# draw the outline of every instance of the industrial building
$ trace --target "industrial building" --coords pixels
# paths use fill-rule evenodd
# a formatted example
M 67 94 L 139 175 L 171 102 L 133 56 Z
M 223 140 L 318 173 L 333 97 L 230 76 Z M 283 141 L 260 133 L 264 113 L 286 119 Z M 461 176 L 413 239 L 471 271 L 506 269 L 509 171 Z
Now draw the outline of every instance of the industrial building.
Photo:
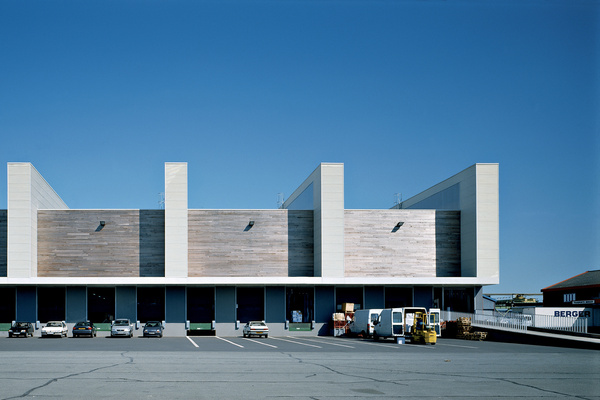
M 595 307 L 600 306 L 600 270 L 591 270 L 575 276 L 545 288 L 541 290 L 543 294 L 543 302 L 545 307 L 563 307 L 578 306 Z
M 278 209 L 258 210 L 188 209 L 188 163 L 165 163 L 165 209 L 70 209 L 31 163 L 7 163 L 7 210 L 0 210 L 0 328 L 15 320 L 33 321 L 64 320 L 71 326 L 77 321 L 88 319 L 101 326 L 115 318 L 128 318 L 134 321 L 165 320 L 166 336 L 205 331 L 222 336 L 240 336 L 242 324 L 250 320 L 265 320 L 272 334 L 329 335 L 331 317 L 345 303 L 353 303 L 355 308 L 379 308 L 419 306 L 469 312 L 485 308 L 482 287 L 499 283 L 499 188 L 497 164 L 475 164 L 390 209 L 345 209 L 344 204 L 344 164 L 322 162 Z

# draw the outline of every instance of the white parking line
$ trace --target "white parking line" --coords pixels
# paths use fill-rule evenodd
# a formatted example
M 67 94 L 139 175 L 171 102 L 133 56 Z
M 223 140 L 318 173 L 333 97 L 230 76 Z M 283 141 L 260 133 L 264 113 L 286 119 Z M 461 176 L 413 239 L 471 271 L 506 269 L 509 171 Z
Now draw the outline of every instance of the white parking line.
M 317 340 L 306 338 L 301 338 L 297 337 L 287 336 L 289 338 L 294 338 L 300 340 L 304 340 L 319 343 L 335 346 L 350 348 L 355 348 L 355 347 L 347 345 L 345 345 L 334 343 L 330 343 L 327 341 Z
M 223 338 L 216 336 L 216 338 L 224 341 L 241 348 L 244 348 L 244 346 L 240 345 Z
M 199 347 L 198 344 L 197 344 L 188 336 L 185 337 L 197 348 Z
M 388 344 L 375 342 L 371 342 L 363 340 L 360 343 L 368 345 L 378 346 L 383 347 L 400 349 L 403 345 L 396 344 L 395 342 L 389 342 Z
M 277 348 L 277 346 L 276 346 L 259 341 L 255 340 L 256 339 L 244 338 L 246 340 L 252 341 L 252 342 L 260 344 L 266 346 L 274 348 Z
M 305 346 L 313 347 L 318 348 L 323 348 L 320 346 L 312 345 L 310 344 L 293 341 L 280 338 L 273 337 L 272 339 L 279 340 L 283 341 L 297 344 Z
M 443 346 L 447 346 L 454 347 L 465 348 L 476 349 L 479 347 L 469 346 L 461 345 L 443 344 L 439 344 L 438 342 L 438 345 Z

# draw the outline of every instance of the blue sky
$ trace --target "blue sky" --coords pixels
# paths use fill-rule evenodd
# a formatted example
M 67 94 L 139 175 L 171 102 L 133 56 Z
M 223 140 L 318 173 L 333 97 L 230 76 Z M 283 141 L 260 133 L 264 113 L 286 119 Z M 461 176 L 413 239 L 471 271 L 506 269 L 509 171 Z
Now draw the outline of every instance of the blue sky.
M 485 288 L 485 293 L 533 292 L 579 273 L 600 268 L 600 2 L 583 0 L 563 1 L 435 1 L 4 1 L 0 3 L 0 162 L 31 161 L 71 208 L 158 208 L 158 193 L 164 190 L 164 161 L 188 161 L 189 208 L 275 208 L 279 192 L 287 198 L 320 162 L 345 162 L 346 208 L 390 208 L 397 192 L 406 199 L 479 161 L 500 163 L 500 245 L 501 285 Z M 0 174 L 0 208 L 6 209 L 6 172 Z

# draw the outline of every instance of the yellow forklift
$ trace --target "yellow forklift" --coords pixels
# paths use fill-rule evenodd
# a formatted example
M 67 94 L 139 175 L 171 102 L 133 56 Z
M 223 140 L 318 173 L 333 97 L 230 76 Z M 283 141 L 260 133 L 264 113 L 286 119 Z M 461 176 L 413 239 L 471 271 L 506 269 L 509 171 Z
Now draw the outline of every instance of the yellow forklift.
M 429 319 L 427 314 L 422 312 L 416 312 L 414 316 L 414 320 L 411 332 L 411 343 L 431 344 L 434 345 L 436 344 L 437 338 L 436 332 L 434 326 L 429 323 Z

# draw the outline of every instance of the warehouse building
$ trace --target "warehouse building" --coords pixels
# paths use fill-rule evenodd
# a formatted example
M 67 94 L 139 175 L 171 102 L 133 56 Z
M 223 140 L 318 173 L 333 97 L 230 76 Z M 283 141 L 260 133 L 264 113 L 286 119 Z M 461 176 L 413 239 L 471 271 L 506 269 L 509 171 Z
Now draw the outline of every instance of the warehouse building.
M 278 210 L 228 210 L 188 209 L 188 184 L 187 163 L 165 163 L 165 209 L 148 210 L 130 209 L 75 210 L 68 207 L 31 163 L 8 163 L 8 210 L 0 210 L 0 325 L 5 326 L 14 320 L 38 321 L 63 320 L 70 324 L 87 318 L 101 327 L 114 318 L 128 318 L 134 321 L 165 320 L 167 335 L 183 335 L 190 332 L 211 332 L 221 336 L 240 335 L 242 324 L 250 320 L 266 320 L 272 335 L 290 334 L 329 335 L 331 316 L 345 303 L 353 303 L 355 308 L 378 308 L 420 306 L 471 312 L 484 309 L 482 286 L 499 283 L 499 239 L 498 164 L 476 164 L 390 209 L 344 209 L 344 164 L 321 163 Z
M 541 290 L 543 294 L 543 302 L 545 307 L 560 307 L 579 306 L 583 305 L 587 307 L 595 307 L 600 306 L 600 270 L 591 270 L 575 276 L 545 288 Z

